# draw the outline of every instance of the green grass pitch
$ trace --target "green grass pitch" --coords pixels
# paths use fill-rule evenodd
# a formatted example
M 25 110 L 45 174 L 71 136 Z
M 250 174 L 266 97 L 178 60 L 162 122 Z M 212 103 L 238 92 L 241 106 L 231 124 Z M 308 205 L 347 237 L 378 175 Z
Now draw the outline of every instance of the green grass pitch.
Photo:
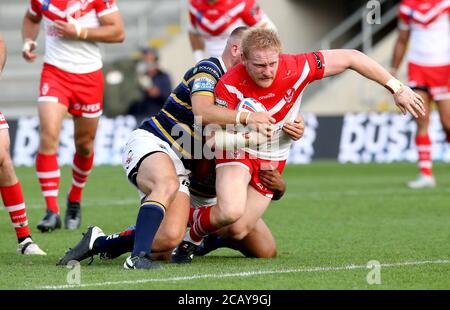
M 435 172 L 438 183 L 437 189 L 409 190 L 404 183 L 415 176 L 416 168 L 413 164 L 367 165 L 343 165 L 327 162 L 318 162 L 310 165 L 288 166 L 284 175 L 288 183 L 287 195 L 279 202 L 272 203 L 264 217 L 277 239 L 278 257 L 273 259 L 249 259 L 229 249 L 221 249 L 205 257 L 196 258 L 192 264 L 187 266 L 164 265 L 163 270 L 129 271 L 121 268 L 126 255 L 111 261 L 94 260 L 93 265 L 81 264 L 81 286 L 65 287 L 69 269 L 54 265 L 68 247 L 75 245 L 88 225 L 93 224 L 100 226 L 107 234 L 119 231 L 135 222 L 139 204 L 137 193 L 127 181 L 121 167 L 95 167 L 84 193 L 82 228 L 78 231 L 61 230 L 48 234 L 41 234 L 35 228 L 43 213 L 43 202 L 34 170 L 30 168 L 18 168 L 17 173 L 22 181 L 33 238 L 49 254 L 45 257 L 27 257 L 16 254 L 16 240 L 6 210 L 0 211 L 0 289 L 165 289 L 169 290 L 210 289 L 222 290 L 235 289 L 450 289 L 450 176 L 448 164 L 435 164 Z M 373 260 L 380 262 L 380 285 L 367 284 L 367 263 Z M 69 168 L 64 167 L 59 201 L 65 210 L 64 201 L 71 177 Z

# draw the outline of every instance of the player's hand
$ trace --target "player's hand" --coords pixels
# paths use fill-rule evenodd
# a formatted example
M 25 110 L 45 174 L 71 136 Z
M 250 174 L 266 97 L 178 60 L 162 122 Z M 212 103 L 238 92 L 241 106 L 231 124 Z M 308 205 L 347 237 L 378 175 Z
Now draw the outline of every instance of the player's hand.
M 269 189 L 269 190 L 273 191 L 273 196 L 272 200 L 279 200 L 284 195 L 286 188 L 286 183 L 277 169 L 272 169 L 274 170 L 261 170 L 260 173 L 260 178 L 262 185 Z
M 407 112 L 411 113 L 416 119 L 420 116 L 425 116 L 426 112 L 424 106 L 424 101 L 421 96 L 416 93 L 410 88 L 404 85 L 393 95 L 396 105 L 398 106 L 402 113 L 406 115 Z
M 78 39 L 78 34 L 76 26 L 74 23 L 71 23 L 60 20 L 56 20 L 53 26 L 55 29 L 58 36 L 67 39 Z
M 27 62 L 32 63 L 38 57 L 37 54 L 33 53 L 33 52 L 37 47 L 37 43 L 34 41 L 30 39 L 26 39 L 23 45 L 22 54 L 23 57 Z
M 273 124 L 277 121 L 267 112 L 253 112 L 255 113 L 251 113 L 248 119 L 247 124 L 248 125 L 253 129 L 259 132 L 268 137 L 271 137 L 273 133 Z
M 292 140 L 296 141 L 300 139 L 303 135 L 305 126 L 303 117 L 302 116 L 298 116 L 293 122 L 286 122 L 283 126 L 283 130 Z
M 262 185 L 263 185 L 272 191 L 284 191 L 285 189 L 285 182 L 281 175 L 277 169 L 272 169 L 274 170 L 261 170 L 260 173 L 260 178 Z

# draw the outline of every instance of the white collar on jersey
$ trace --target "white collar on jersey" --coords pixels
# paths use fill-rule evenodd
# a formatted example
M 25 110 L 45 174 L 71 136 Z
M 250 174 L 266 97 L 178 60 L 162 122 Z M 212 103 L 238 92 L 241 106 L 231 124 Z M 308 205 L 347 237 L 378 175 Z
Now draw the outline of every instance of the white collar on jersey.
M 225 74 L 227 72 L 227 68 L 224 62 L 222 57 L 218 57 L 218 59 L 222 68 L 224 71 Z

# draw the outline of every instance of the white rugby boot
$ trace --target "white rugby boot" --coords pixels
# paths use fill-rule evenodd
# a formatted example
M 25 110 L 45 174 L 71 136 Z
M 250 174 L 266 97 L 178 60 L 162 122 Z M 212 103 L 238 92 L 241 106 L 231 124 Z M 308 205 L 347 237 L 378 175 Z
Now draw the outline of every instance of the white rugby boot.
M 18 245 L 17 250 L 18 254 L 29 255 L 48 255 L 35 243 L 34 243 L 32 239 L 28 237 Z
M 434 177 L 432 176 L 428 176 L 423 174 L 419 174 L 416 179 L 411 181 L 407 184 L 409 188 L 415 189 L 426 188 L 432 188 L 436 187 L 436 181 Z

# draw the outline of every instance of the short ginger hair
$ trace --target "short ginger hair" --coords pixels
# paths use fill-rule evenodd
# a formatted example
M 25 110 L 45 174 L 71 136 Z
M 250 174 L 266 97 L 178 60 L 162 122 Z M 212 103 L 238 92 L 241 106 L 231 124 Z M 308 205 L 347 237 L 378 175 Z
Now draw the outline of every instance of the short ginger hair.
M 277 32 L 270 29 L 266 29 L 255 27 L 245 30 L 245 33 L 242 39 L 241 47 L 245 58 L 248 58 L 251 51 L 256 50 L 274 49 L 281 53 L 282 51 L 282 45 L 281 40 Z

